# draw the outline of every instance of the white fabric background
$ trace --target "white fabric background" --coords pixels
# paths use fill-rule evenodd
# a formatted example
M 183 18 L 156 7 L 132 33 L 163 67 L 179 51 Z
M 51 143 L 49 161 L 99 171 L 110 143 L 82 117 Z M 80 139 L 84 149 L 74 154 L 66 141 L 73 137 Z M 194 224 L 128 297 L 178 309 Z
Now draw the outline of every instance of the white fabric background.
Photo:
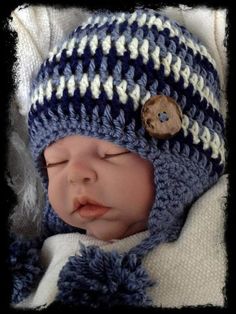
M 180 238 L 176 242 L 163 245 L 149 255 L 145 262 L 153 277 L 157 276 L 159 283 L 159 287 L 151 292 L 156 305 L 166 307 L 178 307 L 186 305 L 210 304 L 224 306 L 224 298 L 222 290 L 225 284 L 226 264 L 226 255 L 224 243 L 224 203 L 227 192 L 227 177 L 225 174 L 215 186 L 201 197 L 192 207 Z M 12 114 L 11 119 L 13 132 L 10 138 L 9 166 L 13 179 L 12 186 L 18 196 L 18 204 L 12 217 L 17 229 L 26 228 L 28 221 L 35 222 L 39 218 L 42 207 L 41 196 L 42 191 L 27 150 L 26 119 L 30 104 L 29 93 L 32 78 L 36 74 L 43 59 L 47 57 L 48 52 L 88 16 L 88 12 L 82 11 L 78 8 L 58 9 L 51 7 L 31 6 L 25 9 L 15 10 L 12 14 L 12 27 L 17 31 L 18 35 L 16 75 L 18 86 L 12 106 Z M 175 19 L 185 26 L 202 40 L 209 49 L 216 61 L 220 76 L 222 93 L 221 109 L 225 118 L 227 111 L 227 106 L 224 93 L 226 81 L 227 64 L 226 59 L 226 50 L 224 46 L 226 10 L 211 10 L 207 8 L 201 8 L 191 9 L 183 6 L 179 8 L 166 8 L 162 11 L 170 17 Z M 56 236 L 48 239 L 45 245 L 45 250 L 53 243 L 52 248 L 58 244 L 67 246 L 67 237 Z M 123 241 L 115 245 L 131 245 L 133 240 L 141 235 L 134 235 L 127 243 Z M 34 304 L 44 295 L 40 287 L 36 294 Z M 50 265 L 47 273 L 52 283 L 55 278 L 50 278 Z M 66 252 L 60 251 L 64 256 L 66 260 Z M 33 304 L 28 299 L 28 305 Z M 55 259 L 60 258 L 56 253 Z M 77 241 L 75 237 L 73 241 Z M 56 291 L 52 290 L 52 294 Z

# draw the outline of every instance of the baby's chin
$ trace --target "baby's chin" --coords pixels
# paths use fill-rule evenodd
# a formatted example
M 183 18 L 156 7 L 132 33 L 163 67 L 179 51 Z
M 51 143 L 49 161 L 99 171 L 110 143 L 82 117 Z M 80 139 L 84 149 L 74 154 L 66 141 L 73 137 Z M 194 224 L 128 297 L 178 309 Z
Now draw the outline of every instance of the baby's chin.
M 145 225 L 138 223 L 134 225 L 125 225 L 118 222 L 108 222 L 110 223 L 104 221 L 104 223 L 100 222 L 89 225 L 86 231 L 86 234 L 95 238 L 99 240 L 106 241 L 118 240 L 123 239 L 134 234 L 145 230 L 146 229 L 146 225 Z
M 108 223 L 107 221 L 103 223 L 95 223 L 88 226 L 86 234 L 95 238 L 99 240 L 105 241 L 109 241 L 116 240 L 126 238 L 127 226 L 121 225 L 116 222 L 110 222 Z

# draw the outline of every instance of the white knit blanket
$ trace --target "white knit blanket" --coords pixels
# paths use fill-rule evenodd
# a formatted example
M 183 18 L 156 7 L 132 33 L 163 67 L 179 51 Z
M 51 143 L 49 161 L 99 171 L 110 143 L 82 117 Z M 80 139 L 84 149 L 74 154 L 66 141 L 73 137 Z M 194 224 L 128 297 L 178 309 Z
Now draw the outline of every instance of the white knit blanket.
M 223 289 L 225 284 L 226 266 L 226 257 L 224 241 L 224 205 L 227 193 L 227 176 L 223 175 L 219 182 L 201 197 L 192 207 L 179 239 L 174 242 L 161 245 L 144 259 L 144 264 L 152 278 L 158 280 L 158 284 L 150 292 L 154 305 L 165 307 L 177 307 L 210 304 L 220 306 L 224 305 Z M 32 78 L 38 70 L 41 63 L 47 56 L 49 51 L 79 24 L 85 20 L 88 14 L 77 8 L 63 9 L 57 9 L 50 7 L 30 6 L 25 9 L 15 10 L 12 14 L 12 27 L 17 31 L 19 39 L 17 49 L 18 62 L 16 77 L 18 84 L 13 105 L 17 108 L 12 116 L 14 135 L 11 139 L 12 151 L 10 157 L 10 171 L 14 179 L 14 187 L 18 197 L 18 204 L 14 218 L 18 227 L 24 227 L 27 220 L 34 224 L 41 209 L 38 180 L 29 159 L 26 146 L 27 138 L 25 131 L 26 127 L 26 119 L 30 104 L 29 93 Z M 46 272 L 34 293 L 18 306 L 23 307 L 31 307 L 50 304 L 54 299 L 57 292 L 57 278 L 61 268 L 66 262 L 69 256 L 79 252 L 79 239 L 86 245 L 97 244 L 108 250 L 115 248 L 119 251 L 128 249 L 136 244 L 144 237 L 146 233 L 141 233 L 111 244 L 93 240 L 87 236 L 75 234 L 59 235 L 48 238 L 45 242 L 42 251 L 42 259 Z M 209 47 L 219 69 L 222 91 L 225 87 L 226 63 L 225 49 L 223 44 L 225 33 L 225 10 L 213 10 L 198 7 L 197 9 L 166 8 L 163 10 L 166 15 L 177 20 L 198 36 Z M 223 93 L 222 96 L 221 109 L 225 118 L 227 108 Z

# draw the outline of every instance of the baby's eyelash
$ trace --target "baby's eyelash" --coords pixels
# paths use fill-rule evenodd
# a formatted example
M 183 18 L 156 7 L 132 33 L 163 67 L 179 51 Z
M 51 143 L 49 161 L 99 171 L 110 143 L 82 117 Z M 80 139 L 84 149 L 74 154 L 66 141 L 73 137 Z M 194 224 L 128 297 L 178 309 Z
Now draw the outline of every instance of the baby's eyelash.
M 48 168 L 56 166 L 67 162 L 67 160 L 63 160 L 65 161 L 62 161 L 54 163 L 47 163 L 45 166 L 45 168 Z
M 125 154 L 130 153 L 130 151 L 126 151 L 124 152 L 113 154 L 105 154 L 104 158 L 106 159 L 114 157 Z

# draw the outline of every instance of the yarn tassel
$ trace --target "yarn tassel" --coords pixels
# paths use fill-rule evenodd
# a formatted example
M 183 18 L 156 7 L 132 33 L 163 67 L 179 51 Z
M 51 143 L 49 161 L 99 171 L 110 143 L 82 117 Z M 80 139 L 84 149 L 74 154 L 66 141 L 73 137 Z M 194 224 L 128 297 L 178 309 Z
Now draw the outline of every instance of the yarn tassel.
M 9 253 L 8 262 L 12 278 L 12 289 L 11 300 L 14 305 L 20 302 L 30 294 L 30 293 L 37 284 L 43 273 L 43 270 L 40 264 L 40 257 L 39 255 L 42 242 L 40 239 L 28 240 L 18 236 L 17 239 L 15 235 L 11 235 L 10 238 Z
M 141 262 L 135 254 L 120 254 L 116 251 L 106 252 L 95 246 L 86 247 L 81 243 L 81 248 L 80 255 L 71 256 L 68 261 L 59 274 L 58 286 L 59 292 L 57 296 L 57 300 L 63 303 L 79 305 L 86 305 L 94 308 L 115 305 L 131 305 L 140 306 L 151 305 L 151 300 L 147 295 L 146 290 L 154 285 L 154 282 L 150 280 L 146 271 L 141 265 Z

